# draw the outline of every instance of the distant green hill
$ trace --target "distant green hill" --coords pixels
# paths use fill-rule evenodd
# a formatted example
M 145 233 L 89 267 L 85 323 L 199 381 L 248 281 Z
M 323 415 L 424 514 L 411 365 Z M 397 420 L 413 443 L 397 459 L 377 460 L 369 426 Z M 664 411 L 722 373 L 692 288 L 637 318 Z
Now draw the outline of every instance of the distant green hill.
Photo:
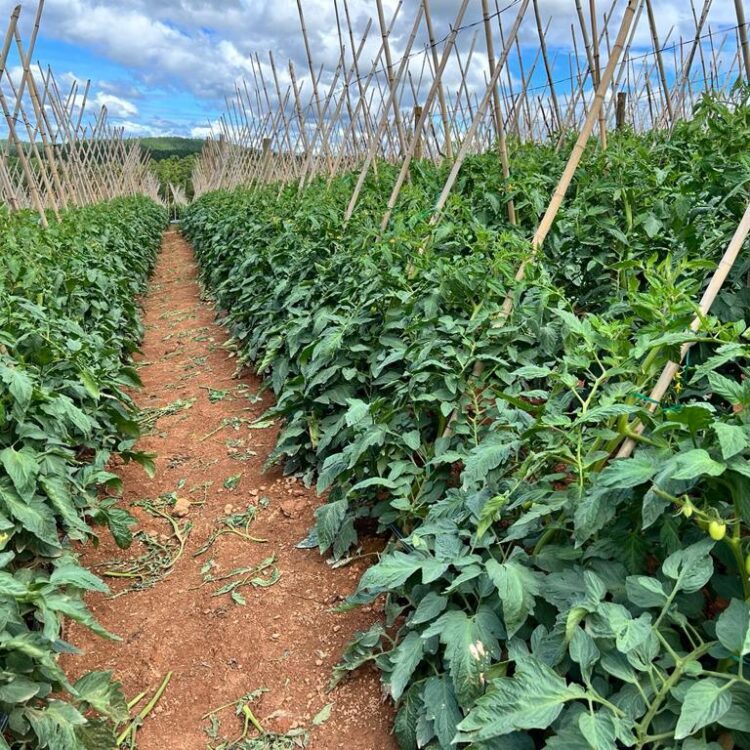
M 180 158 L 200 154 L 205 141 L 201 139 L 174 137 L 151 137 L 138 139 L 142 147 L 149 152 L 154 161 L 160 161 L 172 157 Z M 16 148 L 11 145 L 8 149 L 9 155 L 16 155 Z M 5 147 L 8 142 L 4 137 L 0 142 L 0 147 Z
M 141 145 L 145 150 L 149 152 L 153 160 L 160 161 L 172 157 L 182 157 L 200 154 L 205 141 L 201 139 L 174 137 L 151 137 L 139 139 Z

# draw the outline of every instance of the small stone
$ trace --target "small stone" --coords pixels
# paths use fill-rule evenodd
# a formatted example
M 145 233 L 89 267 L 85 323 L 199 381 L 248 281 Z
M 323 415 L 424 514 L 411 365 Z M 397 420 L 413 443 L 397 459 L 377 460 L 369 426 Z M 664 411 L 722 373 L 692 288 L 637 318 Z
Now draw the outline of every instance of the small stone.
M 176 501 L 174 506 L 172 510 L 172 515 L 179 518 L 187 516 L 190 510 L 191 505 L 189 499 L 183 497 L 179 497 Z
M 225 515 L 229 515 L 232 514 L 233 510 L 233 505 L 229 504 L 225 505 L 224 510 Z
M 315 665 L 319 667 L 323 665 L 323 661 L 321 659 L 317 659 L 315 662 Z
M 295 518 L 297 514 L 293 506 L 289 503 L 280 503 L 280 509 L 282 513 L 286 518 L 291 519 Z

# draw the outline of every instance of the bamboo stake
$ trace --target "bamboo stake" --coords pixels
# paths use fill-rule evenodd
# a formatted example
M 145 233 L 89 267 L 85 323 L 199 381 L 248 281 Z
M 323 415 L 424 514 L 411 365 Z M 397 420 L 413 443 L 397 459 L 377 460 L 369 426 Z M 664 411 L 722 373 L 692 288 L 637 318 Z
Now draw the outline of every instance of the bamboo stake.
M 601 78 L 591 108 L 548 207 L 532 239 L 532 255 L 522 262 L 516 274 L 516 282 L 524 279 L 526 269 L 541 248 L 554 222 L 581 159 L 599 113 L 629 32 L 639 0 L 629 0 L 622 20 L 620 29 L 605 70 Z M 508 296 L 503 308 L 507 308 L 509 313 L 512 306 L 512 297 Z
M 581 0 L 575 0 L 576 10 L 585 50 L 589 73 L 593 73 L 595 68 L 593 58 L 590 38 L 588 33 L 588 29 L 583 12 Z
M 678 86 L 676 99 L 677 103 L 676 109 L 682 110 L 684 104 L 685 94 L 685 90 L 689 82 L 689 75 L 696 52 L 700 42 L 703 27 L 707 18 L 710 8 L 712 4 L 712 0 L 704 0 L 702 11 L 698 22 L 696 25 L 694 39 L 687 57 L 682 66 L 680 78 Z
M 386 25 L 382 0 L 376 0 L 377 12 L 385 58 L 387 77 L 391 94 L 395 99 L 397 96 L 397 85 L 394 77 L 393 66 L 393 62 L 390 44 L 390 31 Z M 394 109 L 394 115 L 401 153 L 402 155 L 406 149 L 406 139 L 402 120 L 400 112 L 400 108 L 397 105 Z
M 515 48 L 519 71 L 523 84 L 521 94 L 521 110 L 523 111 L 527 132 L 530 133 L 532 128 L 531 121 L 530 108 L 528 98 L 528 89 L 542 50 L 538 47 L 532 67 L 527 79 L 524 69 L 523 59 L 518 38 L 516 38 L 515 44 Z M 545 32 L 549 27 L 549 20 Z
M 508 155 L 506 135 L 497 86 L 492 85 L 492 103 L 494 120 L 502 171 L 504 180 L 507 182 L 510 176 L 509 159 Z M 495 68 L 495 62 L 493 38 L 490 22 L 488 0 L 482 0 L 482 8 L 486 47 L 490 79 L 494 78 Z M 512 225 L 516 224 L 515 204 L 512 198 L 507 201 L 506 208 L 509 221 Z
M 528 265 L 535 260 L 555 220 L 598 118 L 599 110 L 602 106 L 631 25 L 635 14 L 636 6 L 639 0 L 629 0 L 623 16 L 620 29 L 611 54 L 599 85 L 591 108 L 564 170 L 543 217 L 538 226 L 531 241 L 531 254 L 521 262 L 514 278 L 516 283 L 524 279 Z M 497 319 L 493 323 L 494 327 L 502 327 L 512 311 L 513 301 L 512 293 L 508 293 L 504 301 Z M 452 427 L 459 414 L 456 409 L 450 418 L 443 437 L 449 436 L 452 432 Z M 473 370 L 473 375 L 478 378 L 484 370 L 482 361 L 477 361 Z
M 361 105 L 360 109 L 365 128 L 366 138 L 366 142 L 369 143 L 373 137 L 373 123 L 368 106 L 366 92 L 368 86 L 376 68 L 377 62 L 373 67 L 367 79 L 367 82 L 363 84 L 358 61 L 355 61 L 355 72 L 356 82 L 358 87 L 359 99 L 357 106 Z M 350 17 L 348 4 L 347 0 L 343 0 L 345 14 L 349 35 L 351 50 L 355 49 L 354 35 Z M 392 18 L 389 29 L 392 29 L 402 6 L 402 0 L 399 0 L 396 10 Z M 378 60 L 382 53 L 378 51 Z M 377 165 L 374 165 L 375 171 L 377 170 Z M 354 129 L 352 133 L 357 132 Z
M 325 153 L 330 153 L 326 125 L 326 116 L 332 96 L 339 79 L 343 63 L 343 58 L 340 58 L 322 110 L 322 116 L 313 134 L 306 162 L 302 172 L 298 186 L 298 192 L 302 191 L 309 175 L 313 173 L 314 156 L 315 146 L 319 137 L 320 137 L 323 147 Z M 328 169 L 332 170 L 334 164 L 330 163 Z
M 32 57 L 39 31 L 45 0 L 38 0 L 37 9 L 33 28 L 29 43 L 28 55 L 29 59 Z M 26 79 L 24 75 L 19 88 L 16 105 L 13 114 L 14 119 L 18 116 L 19 112 L 18 106 L 25 92 L 26 84 Z M 18 41 L 21 38 L 17 26 L 14 31 L 14 35 Z M 22 65 L 26 67 L 25 57 L 19 54 Z
M 58 206 L 53 185 L 50 178 L 47 165 L 39 152 L 35 139 L 35 135 L 30 121 L 24 107 L 21 105 L 19 92 L 16 88 L 11 77 L 7 76 L 8 83 L 12 94 L 16 99 L 16 105 L 15 110 L 20 116 L 26 130 L 30 150 L 37 166 L 38 173 L 45 188 L 47 201 L 40 201 L 40 204 L 46 207 L 48 202 L 55 215 L 56 219 L 60 220 Z
M 365 88 L 369 87 L 371 81 L 376 73 L 377 67 L 379 63 L 383 48 L 381 43 L 380 49 L 373 62 L 365 83 Z M 328 186 L 330 187 L 334 176 L 338 171 L 344 155 L 341 151 L 337 157 L 332 173 L 329 177 Z M 375 147 L 379 147 L 379 138 L 377 142 L 374 135 L 368 125 L 368 133 L 367 142 L 370 148 Z M 361 95 L 355 107 L 355 114 L 367 107 L 367 98 Z M 348 143 L 350 135 L 353 135 L 355 128 L 355 122 L 350 122 L 349 128 L 344 137 L 344 143 Z M 372 166 L 375 167 L 375 161 Z
M 510 103 L 508 106 L 506 98 L 506 111 L 510 112 L 515 107 L 517 102 L 510 65 L 505 66 Z M 501 45 L 504 48 L 506 43 L 498 0 L 494 0 L 496 15 L 500 37 Z M 513 131 L 519 141 L 522 140 L 517 120 Z M 523 80 L 523 73 L 521 77 Z M 510 115 L 508 119 L 510 120 Z
M 593 51 L 592 49 L 593 62 L 592 77 L 594 88 L 598 89 L 601 78 L 600 53 L 600 42 L 597 27 L 597 21 L 596 0 L 589 0 L 590 20 L 591 24 Z M 607 141 L 606 124 L 604 114 L 604 107 L 600 107 L 599 114 L 600 144 L 602 149 L 607 149 Z
M 459 99 L 463 94 L 470 117 L 473 119 L 474 113 L 473 105 L 471 100 L 467 82 L 467 75 L 470 68 L 476 43 L 477 36 L 478 32 L 474 32 L 469 49 L 466 65 L 463 64 L 458 46 L 454 45 L 454 49 L 461 79 L 459 86 L 458 93 Z
M 439 81 L 437 94 L 439 102 L 441 117 L 443 125 L 444 141 L 444 154 L 450 161 L 453 157 L 453 152 L 450 134 L 450 126 L 448 116 L 448 111 L 442 81 Z M 424 11 L 430 50 L 432 58 L 433 70 L 437 71 L 439 67 L 437 45 L 435 40 L 430 8 L 430 4 L 429 0 L 422 0 L 422 4 Z
M 744 0 L 734 0 L 740 45 L 745 72 L 746 81 L 750 84 L 750 47 L 748 43 L 747 24 L 745 19 L 744 6 Z
M 26 157 L 25 151 L 17 134 L 15 126 L 15 121 L 9 109 L 2 87 L 0 85 L 0 105 L 7 124 L 10 141 L 14 144 L 21 167 L 36 210 L 40 217 L 40 222 L 43 228 L 48 228 L 48 223 L 37 184 Z M 22 6 L 18 5 L 13 10 L 0 56 L 0 80 L 6 71 L 7 60 L 14 37 Z
M 387 103 L 383 108 L 380 123 L 373 142 L 368 150 L 365 162 L 360 172 L 358 180 L 345 213 L 344 224 L 348 223 L 352 216 L 365 181 L 369 168 L 384 132 L 388 123 L 388 114 L 391 104 L 394 108 L 398 105 L 392 91 Z M 423 16 L 423 8 L 420 4 L 398 72 L 397 81 L 401 78 L 408 64 L 408 58 Z M 469 0 L 463 0 L 464 9 Z M 403 161 L 409 169 L 406 160 Z
M 462 0 L 452 27 L 452 31 L 447 39 L 440 64 L 435 74 L 435 79 L 425 100 L 417 128 L 420 133 L 423 129 L 425 121 L 429 115 L 433 101 L 436 95 L 439 82 L 444 72 L 456 39 L 460 25 L 468 5 L 468 0 Z M 405 155 L 400 171 L 393 188 L 380 226 L 381 232 L 385 231 L 403 185 L 407 176 L 415 145 L 415 139 L 411 139 Z M 524 6 L 529 1 L 525 0 Z
M 430 222 L 433 226 L 437 223 L 468 152 L 468 146 L 471 136 L 476 129 L 486 110 L 492 95 L 492 91 L 506 62 L 512 46 L 516 38 L 523 19 L 529 4 L 529 0 L 522 0 L 513 25 L 499 60 L 496 65 L 475 118 L 470 127 L 468 135 L 461 147 L 435 206 Z
M 318 116 L 318 124 L 320 128 L 323 123 L 323 114 L 319 94 L 308 37 L 302 6 L 302 0 L 297 0 L 298 11 L 310 75 L 312 80 L 312 92 Z M 330 164 L 331 154 L 326 151 L 325 155 Z M 324 147 L 327 148 L 327 143 Z
M 643 0 L 640 0 L 637 9 L 634 21 L 631 27 L 631 31 L 626 44 L 624 50 L 619 67 L 611 85 L 612 97 L 609 102 L 606 102 L 603 108 L 605 112 L 604 116 L 605 120 L 615 101 L 617 93 L 621 85 L 624 74 L 628 74 L 630 65 L 630 51 L 637 29 L 643 9 Z
M 667 81 L 664 65 L 652 3 L 652 0 L 645 0 L 653 47 L 655 52 L 661 88 L 670 124 L 674 121 L 674 113 L 672 105 L 669 87 Z
M 554 86 L 554 82 L 547 53 L 545 34 L 543 30 L 538 0 L 533 0 L 534 11 L 540 46 L 549 88 L 550 90 L 550 95 L 553 105 L 554 114 L 558 128 L 562 128 L 562 117 Z
M 19 31 L 16 26 L 15 37 L 18 54 L 23 66 L 23 79 L 27 85 L 43 147 L 46 159 L 49 164 L 57 202 L 61 208 L 65 208 L 66 200 L 65 191 L 63 187 L 57 162 L 49 137 L 50 129 L 47 114 L 40 101 L 37 86 L 30 69 L 31 49 L 25 54 Z

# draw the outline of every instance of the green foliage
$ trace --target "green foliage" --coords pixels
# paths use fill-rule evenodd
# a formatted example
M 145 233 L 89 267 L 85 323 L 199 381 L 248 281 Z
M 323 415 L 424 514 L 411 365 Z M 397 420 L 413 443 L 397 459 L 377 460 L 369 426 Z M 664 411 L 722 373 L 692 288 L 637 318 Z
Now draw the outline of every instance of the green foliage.
M 180 159 L 199 155 L 205 143 L 204 139 L 163 136 L 159 137 L 148 137 L 139 139 L 139 143 L 144 150 L 150 155 L 153 161 L 160 161 L 171 158 Z
M 101 721 L 85 717 L 95 714 L 117 722 L 127 716 L 120 688 L 107 673 L 91 673 L 72 685 L 57 663 L 57 656 L 73 648 L 61 639 L 61 620 L 66 616 L 109 638 L 82 601 L 82 592 L 108 590 L 102 581 L 78 564 L 68 542 L 96 539 L 92 524 L 109 524 L 119 544 L 129 543 L 131 517 L 98 494 L 102 486 L 117 490 L 120 480 L 105 469 L 109 457 L 117 451 L 127 460 L 144 461 L 148 458 L 132 450 L 138 431 L 135 408 L 125 389 L 140 384 L 130 358 L 142 335 L 137 302 L 156 255 L 166 213 L 146 198 L 131 198 L 64 212 L 61 221 L 42 231 L 34 214 L 0 215 L 3 249 L 0 255 L 0 533 L 0 712 L 5 740 L 0 747 L 78 749 L 112 747 L 112 733 Z
M 151 169 L 159 180 L 161 198 L 171 202 L 172 198 L 170 185 L 182 188 L 185 192 L 187 198 L 191 200 L 193 196 L 192 175 L 196 162 L 196 156 L 190 155 L 181 157 L 171 156 L 167 158 L 151 162 Z
M 614 134 L 607 152 L 588 150 L 539 262 L 521 284 L 512 279 L 564 162 L 549 146 L 514 147 L 510 183 L 503 183 L 495 154 L 469 158 L 442 221 L 434 231 L 425 223 L 448 168 L 415 163 L 387 233 L 377 231 L 394 176 L 393 166 L 379 164 L 348 227 L 342 217 L 357 175 L 314 184 L 298 197 L 296 186 L 210 194 L 193 204 L 183 224 L 199 255 L 203 280 L 215 296 L 245 360 L 266 376 L 277 400 L 269 415 L 285 421 L 272 460 L 330 493 L 307 543 L 340 558 L 356 542 L 359 521 L 370 518 L 394 538 L 377 563 L 364 574 L 350 606 L 384 598 L 387 623 L 360 635 L 347 651 L 335 677 L 374 660 L 399 710 L 395 732 L 403 748 L 709 748 L 724 734 L 748 747 L 750 683 L 746 680 L 750 585 L 745 563 L 750 515 L 750 351 L 745 334 L 750 313 L 744 256 L 696 334 L 687 331 L 705 280 L 740 220 L 748 198 L 750 107 L 704 100 L 693 121 L 679 124 L 672 134 Z M 653 414 L 645 394 L 684 341 L 696 341 L 679 379 Z M 609 461 L 637 419 L 646 425 L 634 458 Z M 520 226 L 508 226 L 504 203 L 514 197 Z M 712 524 L 726 524 L 726 536 L 717 542 L 706 534 Z M 514 301 L 511 317 L 501 315 L 506 293 Z

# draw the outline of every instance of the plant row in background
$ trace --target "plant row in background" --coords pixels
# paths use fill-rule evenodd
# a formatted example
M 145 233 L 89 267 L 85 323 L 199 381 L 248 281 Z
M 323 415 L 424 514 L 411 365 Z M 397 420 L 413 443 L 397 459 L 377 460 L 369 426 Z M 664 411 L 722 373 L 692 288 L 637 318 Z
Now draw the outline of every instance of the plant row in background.
M 266 376 L 278 400 L 269 414 L 285 422 L 272 459 L 330 492 L 307 544 L 340 558 L 357 543 L 357 530 L 371 518 L 394 540 L 361 580 L 351 606 L 384 597 L 386 620 L 352 642 L 336 676 L 374 660 L 399 710 L 394 728 L 401 747 L 481 750 L 750 747 L 748 528 L 750 524 L 750 351 L 745 336 L 749 313 L 746 253 L 697 333 L 686 333 L 703 286 L 745 209 L 750 181 L 750 106 L 704 100 L 692 122 L 678 123 L 672 133 L 617 134 L 605 152 L 589 149 L 540 259 L 521 285 L 512 279 L 564 162 L 551 146 L 527 145 L 513 149 L 510 183 L 503 183 L 495 154 L 469 158 L 442 222 L 432 232 L 425 223 L 448 168 L 416 163 L 388 233 L 377 231 L 394 175 L 389 165 L 379 165 L 348 227 L 342 217 L 357 175 L 312 185 L 299 197 L 295 186 L 209 194 L 193 204 L 184 223 L 210 287 L 247 361 Z M 685 341 L 695 342 L 688 361 L 664 401 L 650 414 L 647 394 L 664 364 Z M 610 460 L 638 419 L 647 425 L 632 458 Z M 505 221 L 505 201 L 514 198 L 520 225 Z M 515 302 L 509 319 L 500 314 L 507 293 Z
M 120 480 L 105 469 L 112 453 L 149 465 L 149 457 L 132 449 L 138 434 L 134 405 L 125 390 L 140 383 L 130 358 L 142 335 L 137 298 L 153 265 L 167 213 L 147 198 L 129 198 L 64 212 L 60 221 L 43 231 L 32 214 L 0 215 L 0 543 L 0 747 L 76 749 L 113 747 L 111 721 L 128 717 L 121 691 L 108 673 L 90 673 L 71 685 L 58 664 L 58 655 L 73 649 L 61 636 L 63 618 L 75 620 L 106 636 L 82 601 L 83 591 L 106 591 L 106 585 L 78 563 L 69 542 L 96 539 L 93 524 L 108 524 L 119 545 L 129 545 L 131 518 L 100 490 L 117 488 Z

